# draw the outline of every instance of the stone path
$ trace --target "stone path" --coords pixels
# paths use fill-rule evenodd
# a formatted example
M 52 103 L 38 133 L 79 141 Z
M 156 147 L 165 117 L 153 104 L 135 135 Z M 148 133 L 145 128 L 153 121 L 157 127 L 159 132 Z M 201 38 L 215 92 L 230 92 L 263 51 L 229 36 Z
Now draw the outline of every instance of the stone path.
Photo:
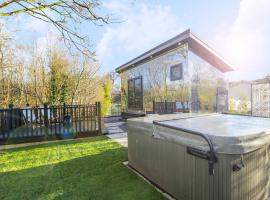
M 117 142 L 123 146 L 126 147 L 128 146 L 127 139 L 127 127 L 126 122 L 122 121 L 121 122 L 119 118 L 114 118 L 116 119 L 106 119 L 105 122 L 105 128 L 106 128 L 108 133 L 107 136 L 108 137 Z

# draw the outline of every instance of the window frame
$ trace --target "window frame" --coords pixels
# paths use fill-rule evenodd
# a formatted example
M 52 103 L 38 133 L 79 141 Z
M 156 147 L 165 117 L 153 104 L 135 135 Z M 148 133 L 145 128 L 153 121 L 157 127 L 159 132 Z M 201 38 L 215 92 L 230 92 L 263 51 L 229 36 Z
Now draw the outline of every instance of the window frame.
M 183 78 L 183 63 L 180 63 L 170 66 L 170 81 L 182 80 Z M 179 67 L 180 69 L 180 77 L 178 77 L 174 76 L 174 70 L 172 70 Z

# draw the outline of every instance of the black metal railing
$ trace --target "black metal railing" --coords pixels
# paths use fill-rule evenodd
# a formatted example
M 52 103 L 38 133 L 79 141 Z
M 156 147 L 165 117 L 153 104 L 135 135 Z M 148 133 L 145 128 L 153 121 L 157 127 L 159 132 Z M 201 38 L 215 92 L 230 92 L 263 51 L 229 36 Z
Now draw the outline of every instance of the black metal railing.
M 189 109 L 181 108 L 177 108 L 177 102 L 171 102 L 167 101 L 161 102 L 153 101 L 153 113 L 162 114 L 169 114 L 177 112 L 189 112 Z
M 68 105 L 50 106 L 47 104 L 37 107 L 32 107 L 16 108 L 11 105 L 6 109 L 0 109 L 0 141 L 7 141 L 17 139 L 17 140 L 25 138 L 41 138 L 45 139 L 56 138 L 61 138 L 67 131 L 73 133 L 74 137 L 81 137 L 91 135 L 95 135 L 101 133 L 101 107 L 99 101 L 95 104 L 85 105 Z

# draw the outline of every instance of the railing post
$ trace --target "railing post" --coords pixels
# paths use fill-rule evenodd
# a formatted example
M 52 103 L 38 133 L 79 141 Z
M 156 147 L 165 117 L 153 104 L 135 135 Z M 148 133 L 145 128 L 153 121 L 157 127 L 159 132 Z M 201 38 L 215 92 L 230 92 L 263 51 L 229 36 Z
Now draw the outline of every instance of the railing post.
M 167 115 L 167 101 L 165 99 L 165 112 Z
M 44 105 L 44 125 L 47 127 L 49 127 L 48 111 L 48 105 L 46 102 Z
M 155 114 L 156 113 L 155 100 L 153 100 L 153 113 Z
M 67 104 L 63 103 L 63 116 L 67 115 L 66 114 L 66 105 Z
M 13 105 L 11 104 L 9 104 L 9 120 L 8 135 L 9 138 L 10 132 L 12 130 L 13 126 Z
M 100 102 L 96 102 L 96 108 L 97 112 L 96 112 L 98 120 L 98 130 L 100 134 L 102 133 L 101 126 L 101 106 Z

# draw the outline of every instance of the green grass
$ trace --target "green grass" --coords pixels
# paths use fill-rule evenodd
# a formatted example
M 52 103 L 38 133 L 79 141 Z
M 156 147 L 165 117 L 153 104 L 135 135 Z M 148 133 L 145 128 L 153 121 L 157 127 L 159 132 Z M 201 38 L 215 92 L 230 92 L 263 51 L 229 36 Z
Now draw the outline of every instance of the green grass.
M 105 199 L 112 200 L 129 200 L 133 199 L 148 200 L 152 200 L 165 199 L 156 190 L 145 182 L 122 163 L 127 160 L 127 149 L 122 147 L 106 137 L 91 138 L 78 140 L 55 142 L 27 147 L 5 150 L 0 152 L 0 199 L 73 199 L 84 200 L 82 199 L 101 200 Z

